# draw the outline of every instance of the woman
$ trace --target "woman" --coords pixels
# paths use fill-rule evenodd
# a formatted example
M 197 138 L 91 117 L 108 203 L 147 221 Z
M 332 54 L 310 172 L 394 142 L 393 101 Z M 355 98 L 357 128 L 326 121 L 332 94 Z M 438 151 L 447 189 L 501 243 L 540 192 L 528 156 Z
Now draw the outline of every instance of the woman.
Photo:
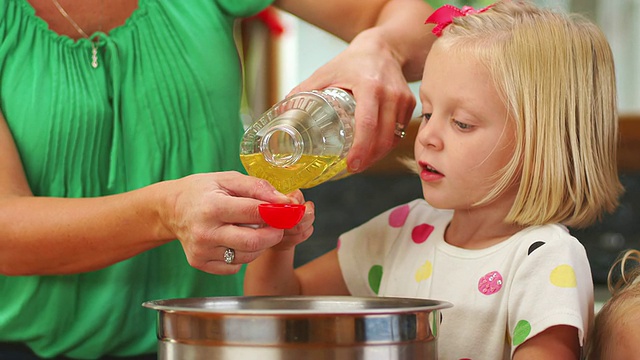
M 265 249 L 281 242 L 283 231 L 267 227 L 256 229 L 237 225 L 260 223 L 257 203 L 291 201 L 264 181 L 242 175 L 237 148 L 243 131 L 239 116 L 241 73 L 232 30 L 235 20 L 256 13 L 271 4 L 269 0 L 242 1 L 230 0 L 166 1 L 152 0 L 3 0 L 0 4 L 0 218 L 0 343 L 0 357 L 17 352 L 23 357 L 32 352 L 38 356 L 95 359 L 106 355 L 131 356 L 155 353 L 155 314 L 139 306 L 143 301 L 162 298 L 241 294 L 243 264 L 254 259 Z M 352 43 L 349 48 L 292 91 L 337 86 L 351 90 L 359 103 L 357 138 L 349 162 L 352 171 L 361 171 L 389 150 L 398 141 L 393 130 L 408 121 L 415 103 L 405 81 L 418 79 L 432 38 L 421 31 L 423 19 L 432 10 L 420 0 L 282 1 L 273 4 Z

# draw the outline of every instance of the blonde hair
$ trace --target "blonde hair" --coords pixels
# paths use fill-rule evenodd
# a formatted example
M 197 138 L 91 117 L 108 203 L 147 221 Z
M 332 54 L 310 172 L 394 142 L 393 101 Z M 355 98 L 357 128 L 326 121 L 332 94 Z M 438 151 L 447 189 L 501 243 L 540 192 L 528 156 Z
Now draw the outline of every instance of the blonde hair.
M 438 41 L 451 50 L 474 56 L 488 69 L 515 125 L 515 155 L 503 170 L 495 176 L 495 186 L 477 205 L 489 203 L 515 184 L 519 187 L 515 201 L 504 221 L 525 226 L 556 223 L 579 228 L 588 226 L 600 218 L 604 212 L 612 212 L 617 207 L 622 188 L 618 178 L 616 153 L 618 137 L 615 73 L 612 53 L 604 35 L 594 24 L 582 17 L 539 8 L 525 1 L 501 1 L 483 13 L 453 18 L 453 23 L 446 28 Z
M 588 359 L 601 359 L 606 358 L 606 354 L 615 346 L 618 339 L 614 330 L 623 326 L 626 319 L 630 316 L 631 312 L 640 310 L 640 266 L 636 266 L 629 270 L 628 262 L 633 262 L 640 263 L 640 251 L 635 250 L 628 250 L 619 257 L 609 271 L 608 286 L 612 296 L 603 306 L 596 316 L 594 326 L 592 326 L 588 339 L 586 355 Z M 621 278 L 617 279 L 613 278 L 616 273 Z M 619 273 L 616 272 L 619 266 Z M 637 326 L 634 322 L 633 326 Z

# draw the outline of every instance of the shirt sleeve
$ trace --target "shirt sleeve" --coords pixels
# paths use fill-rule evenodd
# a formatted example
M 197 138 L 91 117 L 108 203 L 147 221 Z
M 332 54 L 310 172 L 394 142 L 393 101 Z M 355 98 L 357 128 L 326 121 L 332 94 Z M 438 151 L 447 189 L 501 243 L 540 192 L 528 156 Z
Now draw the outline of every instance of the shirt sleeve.
M 218 3 L 219 7 L 229 15 L 236 17 L 246 17 L 251 16 L 256 14 L 267 7 L 272 4 L 274 0 L 214 0 Z
M 529 238 L 526 254 L 522 255 L 522 262 L 514 276 L 509 302 L 508 325 L 511 344 L 511 353 L 527 340 L 553 326 L 564 325 L 575 327 L 578 331 L 581 346 L 584 346 L 586 333 L 593 314 L 593 284 L 590 268 L 584 247 L 563 229 L 556 233 Z

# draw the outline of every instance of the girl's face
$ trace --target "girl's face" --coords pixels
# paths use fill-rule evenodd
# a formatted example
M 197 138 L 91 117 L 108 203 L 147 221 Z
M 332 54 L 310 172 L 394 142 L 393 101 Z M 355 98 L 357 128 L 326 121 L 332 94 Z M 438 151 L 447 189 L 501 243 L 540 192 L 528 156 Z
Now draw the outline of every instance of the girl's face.
M 514 126 L 486 68 L 473 55 L 457 50 L 451 51 L 436 40 L 427 58 L 420 91 L 420 99 L 422 107 L 422 120 L 415 144 L 415 158 L 420 169 L 424 197 L 433 207 L 459 210 L 469 209 L 472 204 L 482 199 L 494 184 L 497 172 L 505 166 L 512 157 L 515 145 Z M 496 200 L 510 207 L 515 197 L 515 189 L 511 189 Z

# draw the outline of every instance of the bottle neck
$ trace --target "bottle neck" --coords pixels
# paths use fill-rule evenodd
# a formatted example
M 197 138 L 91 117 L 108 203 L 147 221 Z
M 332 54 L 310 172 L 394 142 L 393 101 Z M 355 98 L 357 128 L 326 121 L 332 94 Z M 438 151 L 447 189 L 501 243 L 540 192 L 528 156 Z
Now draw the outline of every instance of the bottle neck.
M 284 167 L 292 165 L 299 161 L 303 153 L 304 142 L 301 133 L 294 127 L 286 124 L 282 124 L 273 127 L 266 132 L 262 139 L 260 146 L 263 155 L 266 161 L 272 165 L 278 167 Z

